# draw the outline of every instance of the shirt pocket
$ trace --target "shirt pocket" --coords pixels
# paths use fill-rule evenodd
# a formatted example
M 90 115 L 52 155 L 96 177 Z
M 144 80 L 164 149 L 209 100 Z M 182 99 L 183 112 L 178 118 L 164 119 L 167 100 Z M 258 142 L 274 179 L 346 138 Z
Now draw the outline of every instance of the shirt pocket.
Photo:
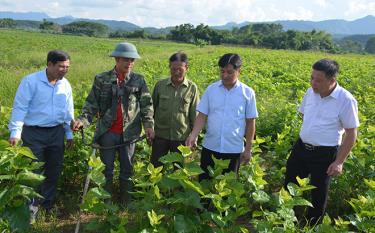
M 126 100 L 124 101 L 128 101 L 128 111 L 131 112 L 135 111 L 137 109 L 137 105 L 139 101 L 138 100 L 137 96 L 139 96 L 139 88 L 137 87 L 127 87 L 128 89 L 126 90 L 130 93 L 129 94 L 128 100 Z
M 170 104 L 170 97 L 167 95 L 160 95 L 159 98 L 159 108 L 162 110 L 168 110 L 168 108 Z
M 191 101 L 191 96 L 184 96 L 186 97 L 182 97 L 180 101 L 180 106 L 179 111 L 183 113 L 187 113 L 189 109 Z
M 245 119 L 246 111 L 246 99 L 240 96 L 236 96 L 238 97 L 236 98 L 231 99 L 234 101 L 231 104 L 230 108 L 229 108 L 231 112 L 230 114 L 236 119 Z
M 112 104 L 112 84 L 103 83 L 100 91 L 99 98 L 100 98 L 99 103 L 101 111 L 104 111 L 108 109 Z

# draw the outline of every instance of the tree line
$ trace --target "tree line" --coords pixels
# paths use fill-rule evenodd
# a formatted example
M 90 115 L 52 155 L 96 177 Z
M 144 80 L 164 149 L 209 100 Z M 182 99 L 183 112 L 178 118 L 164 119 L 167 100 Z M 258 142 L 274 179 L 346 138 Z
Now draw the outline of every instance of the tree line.
M 195 26 L 189 23 L 176 26 L 167 32 L 155 33 L 142 29 L 129 32 L 120 30 L 113 31 L 107 26 L 101 23 L 82 21 L 76 21 L 62 26 L 46 20 L 43 20 L 39 25 L 40 30 L 49 32 L 99 37 L 122 38 L 135 38 L 166 39 L 179 42 L 191 43 L 201 46 L 210 44 L 213 45 L 225 44 L 246 45 L 259 48 L 302 50 L 316 50 L 334 53 L 345 52 L 363 52 L 362 46 L 356 42 L 351 40 L 343 40 L 335 43 L 331 34 L 323 31 L 312 30 L 311 32 L 304 32 L 293 30 L 284 31 L 281 24 L 269 23 L 261 23 L 251 24 L 238 28 L 234 28 L 230 30 L 220 30 L 211 28 L 207 25 L 201 24 Z M 17 22 L 12 19 L 0 19 L 0 28 L 17 28 Z M 365 52 L 375 54 L 375 36 L 369 38 L 364 49 Z

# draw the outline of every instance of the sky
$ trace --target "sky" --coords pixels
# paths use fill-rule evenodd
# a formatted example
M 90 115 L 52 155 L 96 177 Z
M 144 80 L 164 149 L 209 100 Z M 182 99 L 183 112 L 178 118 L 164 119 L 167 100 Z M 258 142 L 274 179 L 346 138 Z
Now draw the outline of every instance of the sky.
M 0 0 L 0 11 L 27 12 L 43 12 L 54 18 L 56 17 L 71 16 L 78 18 L 103 19 L 123 21 L 127 21 L 142 27 L 159 27 L 173 26 L 185 23 L 189 23 L 196 25 L 201 23 L 212 26 L 217 25 L 223 25 L 229 22 L 241 23 L 245 21 L 254 22 L 262 22 L 280 20 L 305 20 L 318 21 L 330 19 L 343 19 L 351 21 L 369 15 L 375 15 L 375 0 L 239 0 L 235 1 L 225 0 L 189 0 L 185 1 L 177 0 L 70 0 Z

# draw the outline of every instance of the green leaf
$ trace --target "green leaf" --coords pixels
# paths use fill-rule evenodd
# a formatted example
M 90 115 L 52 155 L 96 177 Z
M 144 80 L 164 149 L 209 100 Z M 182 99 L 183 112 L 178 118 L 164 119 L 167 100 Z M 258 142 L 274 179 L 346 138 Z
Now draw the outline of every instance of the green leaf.
M 185 157 L 191 154 L 191 150 L 189 146 L 186 146 L 180 145 L 176 148 L 182 153 L 182 155 Z
M 177 215 L 175 216 L 174 217 L 174 232 L 184 233 L 185 232 L 194 232 L 195 228 L 194 229 L 195 224 L 194 223 L 189 217 L 190 216 L 182 215 Z
M 10 145 L 8 141 L 4 140 L 0 140 L 0 151 L 3 151 L 10 147 Z
M 269 195 L 265 192 L 262 190 L 258 190 L 254 192 L 253 191 L 252 196 L 255 202 L 261 203 L 265 203 L 269 201 L 270 199 Z
M 185 171 L 186 171 L 187 176 L 196 176 L 203 173 L 204 172 L 201 168 L 197 163 L 189 163 L 185 165 L 184 170 Z
M 176 163 L 174 162 L 181 163 L 182 165 L 183 161 L 183 156 L 180 154 L 175 152 L 173 153 L 169 153 L 166 155 L 161 157 L 161 158 L 158 160 L 164 164 L 167 164 Z
M 297 175 L 296 179 L 300 187 L 303 187 L 308 185 L 309 183 L 309 178 L 306 178 L 302 179 L 298 176 Z
M 373 190 L 375 190 L 375 180 L 364 179 L 366 185 L 367 185 Z
M 157 215 L 155 211 L 153 210 L 149 211 L 147 211 L 147 215 L 149 219 L 150 225 L 154 227 L 155 227 L 161 223 L 160 220 L 165 216 L 161 214 L 162 215 Z
M 204 195 L 204 193 L 201 188 L 198 182 L 194 182 L 187 180 L 182 180 L 184 184 L 185 184 L 190 188 L 198 193 L 202 195 Z
M 26 170 L 27 171 L 22 172 L 18 174 L 16 180 L 17 178 L 18 183 L 25 185 L 34 187 L 42 183 L 42 182 L 45 178 L 43 175 L 34 173 Z
M 22 147 L 18 149 L 17 152 L 17 153 L 25 156 L 34 160 L 38 159 L 34 156 L 34 155 L 30 149 L 31 148 L 26 147 Z
M 12 232 L 28 232 L 30 225 L 29 223 L 30 219 L 30 212 L 28 207 L 25 203 L 25 205 L 21 205 L 16 207 L 9 207 L 5 209 L 3 215 L 9 222 Z

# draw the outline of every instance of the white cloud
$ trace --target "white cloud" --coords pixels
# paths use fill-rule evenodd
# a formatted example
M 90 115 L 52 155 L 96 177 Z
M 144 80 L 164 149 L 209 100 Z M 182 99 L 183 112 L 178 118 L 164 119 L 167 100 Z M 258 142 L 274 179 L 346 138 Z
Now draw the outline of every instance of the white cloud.
M 69 15 L 79 18 L 125 20 L 141 26 L 150 26 L 159 27 L 172 26 L 184 23 L 190 23 L 196 25 L 200 23 L 211 25 L 218 25 L 225 24 L 229 22 L 235 22 L 239 23 L 244 21 L 259 22 L 281 20 L 290 20 L 294 19 L 303 20 L 346 19 L 350 20 L 366 16 L 370 14 L 375 15 L 375 0 L 314 0 L 310 1 L 292 0 L 286 0 L 282 1 L 278 0 L 245 0 L 239 1 L 217 0 L 193 0 L 187 1 L 165 0 L 67 0 L 36 0 L 32 1 L 22 0 L 0 0 L 1 11 L 36 12 L 42 12 L 46 13 L 52 17 L 59 17 Z

